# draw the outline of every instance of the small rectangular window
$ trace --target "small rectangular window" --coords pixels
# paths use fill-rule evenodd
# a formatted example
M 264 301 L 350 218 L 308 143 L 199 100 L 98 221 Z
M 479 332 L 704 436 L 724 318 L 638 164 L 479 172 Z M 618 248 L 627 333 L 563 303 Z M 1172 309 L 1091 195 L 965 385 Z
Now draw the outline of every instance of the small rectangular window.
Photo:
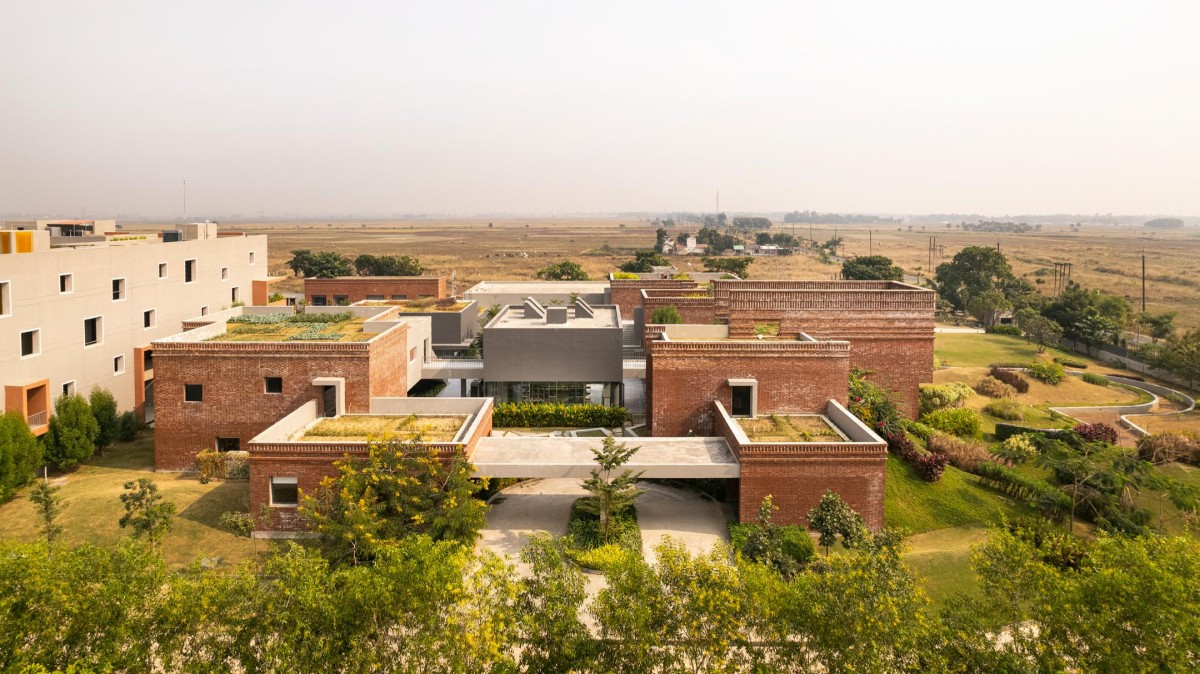
M 167 263 L 163 262 L 158 264 L 158 278 L 163 279 L 167 278 L 167 271 L 168 267 Z
M 314 306 L 327 306 L 327 296 L 323 295 L 313 295 L 311 303 Z
M 113 365 L 114 375 L 119 375 L 125 373 L 125 360 L 124 355 L 116 355 L 113 360 Z
M 221 270 L 221 279 L 223 280 L 227 280 L 228 278 L 228 268 L 226 267 L 222 267 Z
M 92 317 L 84 320 L 84 340 L 85 346 L 95 345 L 102 341 L 102 324 L 101 317 Z
M 12 314 L 11 301 L 11 297 L 10 293 L 11 289 L 11 282 L 5 281 L 0 283 L 0 317 L 7 316 Z
M 72 380 L 62 384 L 62 395 L 74 395 L 76 390 L 76 380 Z
M 283 392 L 283 382 L 281 377 L 264 377 L 264 389 L 267 394 L 278 394 Z
M 185 384 L 185 402 L 203 402 L 203 384 Z
M 236 437 L 216 437 L 216 445 L 217 451 L 221 452 L 240 451 L 240 439 Z
M 407 296 L 403 294 L 394 294 L 390 296 L 392 300 L 407 300 Z
M 240 292 L 238 287 L 232 287 L 231 290 L 231 301 L 236 303 L 240 301 Z
M 203 316 L 207 315 L 208 311 L 208 307 L 203 305 L 200 309 L 200 315 Z
M 409 359 L 410 362 L 415 361 L 417 356 L 417 348 L 413 346 L 410 350 Z
M 374 301 L 381 301 L 385 299 L 383 295 L 367 295 L 365 300 Z
M 28 330 L 21 333 L 21 356 L 24 357 L 36 355 L 40 353 L 40 330 Z
M 143 311 L 143 325 L 145 329 L 155 327 L 156 323 L 156 311 L 153 309 Z
M 73 292 L 73 274 L 59 274 L 59 290 L 60 294 L 67 294 Z
M 184 283 L 193 283 L 196 279 L 196 260 L 193 259 L 184 261 Z
M 113 301 L 117 301 L 125 299 L 125 294 L 126 284 L 125 279 L 121 278 L 112 280 L 112 297 Z
M 295 477 L 273 477 L 271 480 L 271 487 L 270 500 L 272 506 L 298 506 L 298 496 L 299 498 L 297 480 Z
M 251 251 L 250 253 L 249 251 L 249 264 L 251 265 L 255 264 L 255 252 Z

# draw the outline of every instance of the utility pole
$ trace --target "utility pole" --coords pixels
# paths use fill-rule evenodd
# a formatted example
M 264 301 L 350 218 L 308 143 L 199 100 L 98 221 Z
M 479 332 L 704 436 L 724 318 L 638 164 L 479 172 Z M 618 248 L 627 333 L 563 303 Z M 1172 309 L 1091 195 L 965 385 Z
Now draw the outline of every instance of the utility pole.
M 187 219 L 187 187 L 186 178 L 183 181 L 183 220 L 186 225 Z
M 1141 310 L 1144 314 L 1146 311 L 1146 257 L 1143 249 L 1141 257 Z
M 869 230 L 869 255 L 873 255 L 873 230 Z

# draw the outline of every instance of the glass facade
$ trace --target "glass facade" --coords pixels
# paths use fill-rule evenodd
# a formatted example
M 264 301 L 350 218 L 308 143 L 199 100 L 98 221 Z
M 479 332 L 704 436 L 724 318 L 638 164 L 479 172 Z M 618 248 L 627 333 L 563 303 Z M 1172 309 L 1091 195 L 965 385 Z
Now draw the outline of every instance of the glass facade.
M 588 383 L 579 382 L 484 382 L 482 396 L 495 398 L 497 402 L 521 402 L 544 403 L 581 404 L 591 403 L 609 406 L 618 406 L 622 404 L 622 384 L 618 382 Z

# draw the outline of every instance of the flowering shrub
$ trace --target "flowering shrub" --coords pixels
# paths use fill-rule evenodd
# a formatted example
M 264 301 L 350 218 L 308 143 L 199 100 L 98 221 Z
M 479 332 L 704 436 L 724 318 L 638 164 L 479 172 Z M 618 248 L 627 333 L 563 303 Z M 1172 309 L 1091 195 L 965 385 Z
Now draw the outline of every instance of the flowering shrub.
M 944 454 L 930 453 L 923 456 L 918 457 L 913 464 L 919 475 L 927 482 L 934 482 L 938 481 L 944 472 L 946 466 L 949 461 Z
M 1063 366 L 1059 363 L 1048 360 L 1038 360 L 1030 366 L 1029 373 L 1032 378 L 1047 384 L 1056 385 L 1062 381 L 1065 376 L 1065 372 Z
M 1090 442 L 1103 442 L 1111 444 L 1116 444 L 1118 440 L 1118 431 L 1111 425 L 1101 422 L 1093 423 L 1082 423 L 1075 426 L 1072 430 L 1077 433 Z
M 961 406 L 966 399 L 974 395 L 974 391 L 968 385 L 957 382 L 943 385 L 924 385 L 919 388 L 920 412 L 922 414 L 945 408 Z

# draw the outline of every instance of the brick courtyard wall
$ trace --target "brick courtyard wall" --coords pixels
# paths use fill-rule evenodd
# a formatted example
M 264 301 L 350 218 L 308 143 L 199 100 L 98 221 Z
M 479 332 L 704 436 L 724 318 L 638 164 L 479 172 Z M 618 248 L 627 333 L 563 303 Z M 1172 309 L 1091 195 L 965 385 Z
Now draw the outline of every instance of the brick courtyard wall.
M 328 279 L 318 278 L 305 278 L 304 283 L 305 301 L 311 304 L 313 295 L 324 295 L 329 305 L 335 305 L 334 296 L 346 296 L 350 303 L 366 300 L 368 295 L 382 296 L 385 300 L 404 295 L 404 299 L 415 299 L 423 297 L 445 298 L 447 294 L 445 277 L 337 277 Z
M 653 437 L 685 436 L 690 430 L 699 435 L 711 435 L 714 429 L 712 400 L 720 400 L 728 409 L 732 402 L 732 391 L 727 379 L 755 379 L 757 383 L 758 409 L 765 412 L 821 413 L 830 399 L 845 403 L 847 399 L 850 345 L 844 342 L 752 341 L 713 340 L 684 342 L 658 341 L 651 343 L 647 355 L 646 393 L 649 431 Z
M 743 444 L 726 422 L 724 415 L 714 414 L 717 435 L 724 436 L 740 462 L 740 476 L 737 489 L 739 522 L 756 522 L 761 501 L 769 494 L 778 509 L 774 521 L 779 524 L 808 525 L 806 513 L 817 505 L 826 490 L 834 491 L 853 509 L 863 515 L 868 527 L 878 531 L 883 525 L 886 470 L 886 443 L 753 443 Z
M 652 320 L 653 312 L 660 307 L 675 306 L 685 324 L 712 324 L 716 318 L 716 308 L 712 297 L 695 297 L 675 296 L 645 293 L 641 300 L 644 308 L 644 320 L 649 324 Z
M 661 289 L 684 290 L 697 288 L 697 284 L 694 280 L 674 279 L 610 279 L 611 303 L 619 306 L 622 320 L 633 320 L 634 309 L 642 305 L 642 297 L 641 290 L 646 289 Z
M 215 447 L 216 437 L 238 437 L 242 449 L 259 433 L 306 402 L 318 398 L 321 390 L 311 383 L 317 377 L 344 377 L 346 411 L 353 413 L 368 413 L 370 397 L 402 397 L 406 395 L 407 327 L 402 324 L 367 342 L 155 342 L 155 468 L 161 471 L 194 471 L 196 454 L 203 449 Z M 185 384 L 203 384 L 203 402 L 184 402 Z M 283 394 L 265 393 L 265 376 L 283 378 Z

